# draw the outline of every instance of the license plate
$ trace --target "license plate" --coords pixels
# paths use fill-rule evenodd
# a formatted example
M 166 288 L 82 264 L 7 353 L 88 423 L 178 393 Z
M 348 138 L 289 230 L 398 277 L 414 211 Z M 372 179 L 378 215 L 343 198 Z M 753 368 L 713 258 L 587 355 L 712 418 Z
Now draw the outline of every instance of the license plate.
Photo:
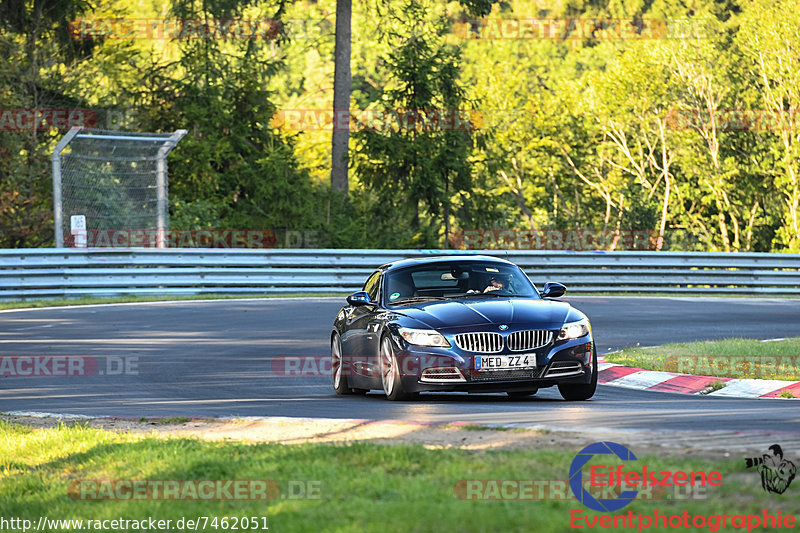
M 476 371 L 487 371 L 502 370 L 536 368 L 536 358 L 535 354 L 524 354 L 520 355 L 509 355 L 487 356 L 475 356 L 474 365 Z

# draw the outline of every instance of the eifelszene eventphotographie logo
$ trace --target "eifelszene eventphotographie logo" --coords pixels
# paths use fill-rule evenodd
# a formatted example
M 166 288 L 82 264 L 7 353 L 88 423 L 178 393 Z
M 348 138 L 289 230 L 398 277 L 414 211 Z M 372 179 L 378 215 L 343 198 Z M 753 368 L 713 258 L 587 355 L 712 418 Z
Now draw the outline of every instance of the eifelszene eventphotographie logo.
M 590 444 L 577 453 L 570 466 L 569 475 L 570 488 L 578 501 L 591 510 L 602 512 L 612 512 L 620 510 L 636 499 L 639 492 L 637 488 L 643 490 L 654 487 L 696 487 L 719 486 L 722 482 L 722 474 L 718 471 L 654 470 L 644 463 L 633 465 L 624 464 L 633 461 L 639 461 L 634 453 L 621 444 L 606 441 Z M 583 477 L 584 468 L 597 457 L 601 464 L 594 461 L 589 467 L 589 486 L 609 489 L 607 494 L 616 496 L 607 498 L 596 498 L 586 488 Z M 618 462 L 611 457 L 608 461 L 602 456 L 610 456 L 617 458 L 622 464 L 609 465 Z
M 783 494 L 789 487 L 796 474 L 796 467 L 794 463 L 784 457 L 783 451 L 780 445 L 774 444 L 768 448 L 771 453 L 766 453 L 759 457 L 745 458 L 746 468 L 755 468 L 760 474 L 762 487 L 766 492 L 778 494 Z

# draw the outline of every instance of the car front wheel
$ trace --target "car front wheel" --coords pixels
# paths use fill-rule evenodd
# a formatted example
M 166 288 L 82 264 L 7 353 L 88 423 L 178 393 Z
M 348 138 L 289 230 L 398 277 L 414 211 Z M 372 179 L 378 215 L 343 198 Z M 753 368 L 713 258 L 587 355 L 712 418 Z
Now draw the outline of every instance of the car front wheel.
M 415 395 L 404 391 L 398 365 L 396 356 L 389 336 L 385 335 L 381 341 L 380 360 L 381 378 L 384 391 L 388 400 L 393 401 L 411 399 Z
M 592 357 L 592 375 L 591 382 L 587 384 L 558 384 L 558 388 L 560 393 L 565 400 L 572 401 L 583 401 L 592 397 L 595 393 L 598 380 L 598 374 L 596 352 L 593 352 Z
M 333 385 L 335 391 L 337 395 L 346 395 L 361 391 L 355 391 L 349 388 L 343 360 L 341 340 L 338 334 L 334 334 L 331 341 L 331 366 Z

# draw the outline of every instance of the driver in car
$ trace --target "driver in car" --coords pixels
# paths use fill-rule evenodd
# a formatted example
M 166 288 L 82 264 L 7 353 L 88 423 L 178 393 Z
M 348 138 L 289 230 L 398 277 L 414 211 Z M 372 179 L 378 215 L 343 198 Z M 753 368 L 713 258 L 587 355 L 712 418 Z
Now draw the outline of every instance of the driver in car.
M 489 285 L 485 288 L 483 292 L 485 293 L 498 290 L 502 290 L 506 288 L 507 282 L 503 277 L 499 276 L 492 276 L 490 279 Z

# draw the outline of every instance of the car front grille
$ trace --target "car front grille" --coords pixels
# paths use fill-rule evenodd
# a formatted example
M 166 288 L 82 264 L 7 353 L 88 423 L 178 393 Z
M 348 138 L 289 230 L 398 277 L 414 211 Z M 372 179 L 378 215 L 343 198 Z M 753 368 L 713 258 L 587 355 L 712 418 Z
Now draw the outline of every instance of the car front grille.
M 502 334 L 490 332 L 472 332 L 455 335 L 456 345 L 462 350 L 479 353 L 496 353 L 502 351 L 503 345 L 503 339 Z
M 503 350 L 504 338 L 500 333 L 490 332 L 472 332 L 459 334 L 455 336 L 456 345 L 463 350 L 478 353 L 498 353 Z M 551 343 L 554 332 L 546 330 L 524 330 L 509 334 L 506 338 L 508 347 L 512 351 L 527 351 L 541 348 Z
M 553 335 L 553 331 L 543 330 L 524 330 L 522 331 L 514 332 L 508 335 L 507 340 L 508 346 L 510 350 L 515 351 L 533 350 L 547 345 L 551 342 Z

